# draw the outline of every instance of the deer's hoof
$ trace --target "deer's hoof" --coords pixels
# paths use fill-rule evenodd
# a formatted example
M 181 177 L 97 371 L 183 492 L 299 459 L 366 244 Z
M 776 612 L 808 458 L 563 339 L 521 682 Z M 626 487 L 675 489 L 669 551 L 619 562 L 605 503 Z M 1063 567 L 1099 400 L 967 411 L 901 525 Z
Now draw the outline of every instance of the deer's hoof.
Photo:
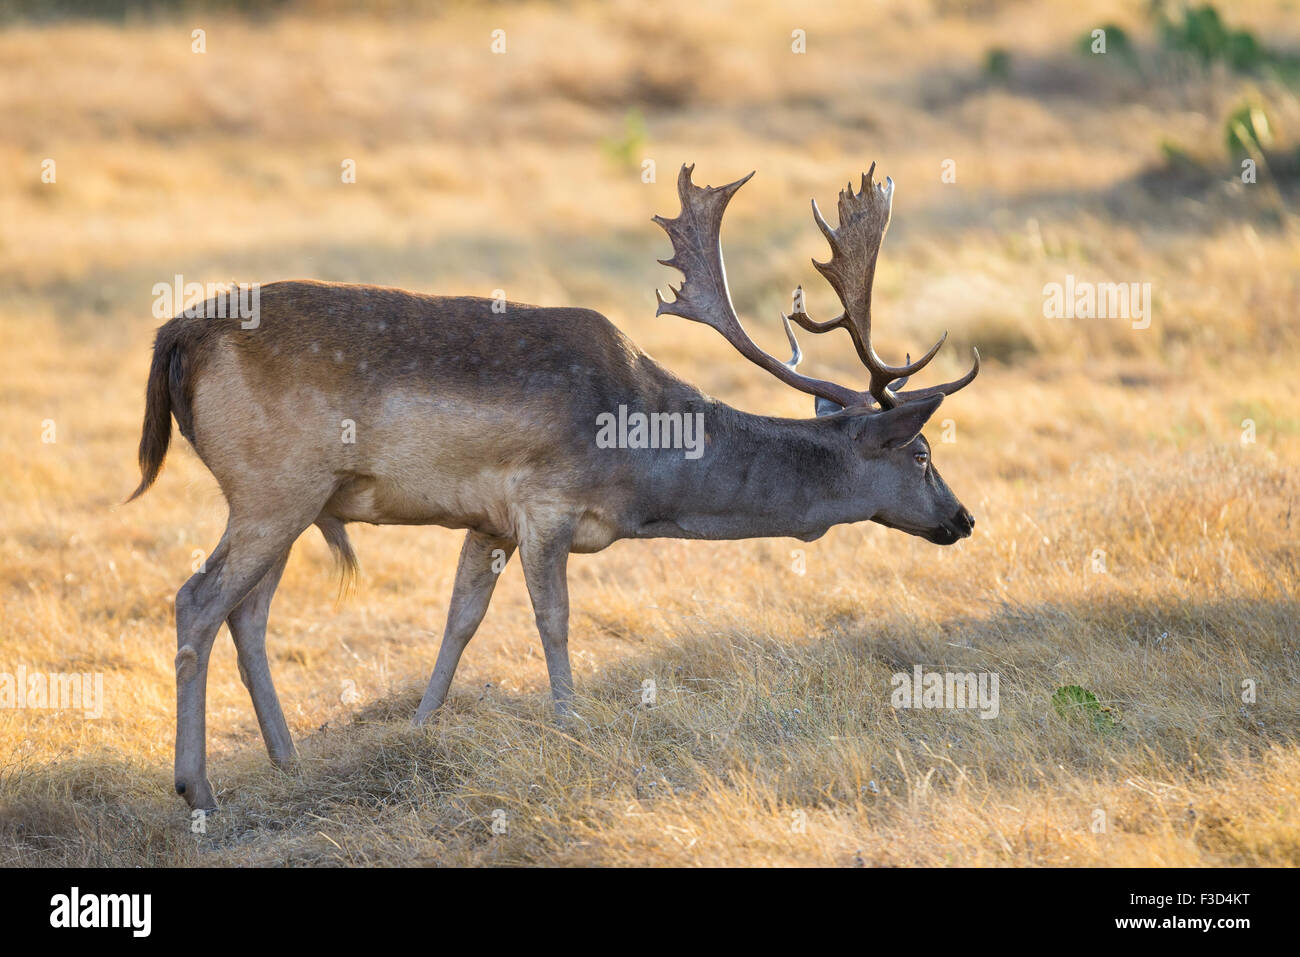
M 275 769 L 286 774 L 295 775 L 299 773 L 301 769 L 300 761 L 296 752 L 292 752 L 287 755 L 273 756 L 270 757 L 270 762 Z
M 175 788 L 178 794 L 185 799 L 190 808 L 194 810 L 215 811 L 217 806 L 211 787 L 206 778 L 200 777 L 192 781 L 188 781 L 178 778 L 175 782 Z

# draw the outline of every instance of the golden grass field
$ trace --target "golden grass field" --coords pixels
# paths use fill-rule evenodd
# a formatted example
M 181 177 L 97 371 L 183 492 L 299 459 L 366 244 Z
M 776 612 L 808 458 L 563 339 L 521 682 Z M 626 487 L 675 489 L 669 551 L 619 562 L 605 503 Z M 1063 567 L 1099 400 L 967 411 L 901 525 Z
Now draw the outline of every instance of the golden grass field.
M 0 865 L 1300 865 L 1300 645 L 1297 641 L 1300 249 L 1292 183 L 1241 184 L 1223 142 L 1223 117 L 1246 97 L 1266 99 L 1280 142 L 1300 144 L 1300 106 L 1293 87 L 1162 53 L 1142 3 L 1098 0 L 777 5 L 695 2 L 387 8 L 365 16 L 320 3 L 250 19 L 227 13 L 7 24 L 0 32 L 0 389 L 0 671 L 102 673 L 104 713 L 0 708 Z M 717 184 L 759 170 L 733 203 L 723 235 L 736 305 L 768 349 L 783 343 L 776 315 L 803 282 L 814 315 L 830 316 L 833 296 L 808 261 L 826 256 L 807 199 L 833 211 L 835 192 L 875 160 L 898 188 L 876 284 L 877 347 L 894 362 L 952 331 L 925 384 L 960 373 L 974 343 L 987 361 L 979 381 L 944 404 L 928 431 L 940 471 L 979 521 L 974 537 L 948 550 L 876 525 L 836 527 L 820 541 L 628 542 L 571 561 L 572 647 L 580 721 L 566 731 L 552 721 L 544 662 L 519 568 L 513 562 L 459 670 L 447 708 L 422 730 L 408 725 L 437 653 L 461 532 L 352 526 L 362 575 L 341 598 L 327 548 L 313 528 L 295 550 L 272 611 L 267 647 L 303 767 L 296 775 L 272 770 L 224 628 L 213 654 L 208 700 L 209 773 L 223 808 L 198 835 L 173 787 L 175 593 L 225 524 L 217 485 L 179 435 L 157 486 L 131 506 L 156 282 L 310 277 L 600 309 L 664 365 L 748 411 L 806 417 L 812 402 L 743 361 L 711 329 L 654 313 L 653 289 L 678 280 L 652 213 L 676 214 L 676 166 L 696 162 L 696 181 Z M 1000 675 L 1001 715 L 893 709 L 890 676 L 917 666 Z M 1043 318 L 1043 286 L 1071 274 L 1088 281 L 1151 282 L 1154 321 Z M 1223 15 L 1280 48 L 1300 48 L 1296 3 L 1222 4 Z M 852 383 L 862 378 L 845 336 L 804 337 L 806 371 Z M 1090 689 L 1118 720 L 1108 731 L 1058 713 L 1051 695 L 1067 684 Z M 1130 31 L 1137 63 L 1081 55 L 1076 38 L 1109 21 Z M 1222 172 L 1190 185 L 1165 166 L 1166 141 Z M 1011 54 L 1005 77 L 984 69 L 992 48 Z M 791 53 L 791 30 L 807 30 L 807 53 Z M 657 161 L 657 183 L 641 182 L 641 159 Z M 206 30 L 206 54 L 191 53 L 191 30 Z M 639 704 L 647 678 L 659 689 L 654 707 Z M 342 160 L 356 160 L 356 183 L 341 183 Z M 489 49 L 496 28 L 507 31 L 504 56 Z

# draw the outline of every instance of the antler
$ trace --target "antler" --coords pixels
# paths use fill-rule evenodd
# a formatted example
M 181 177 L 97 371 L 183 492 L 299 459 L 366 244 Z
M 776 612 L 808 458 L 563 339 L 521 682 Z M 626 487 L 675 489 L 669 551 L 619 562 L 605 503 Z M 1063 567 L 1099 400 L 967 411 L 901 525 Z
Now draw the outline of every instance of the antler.
M 848 408 L 878 403 L 884 408 L 935 394 L 951 394 L 972 381 L 979 372 L 978 350 L 971 371 L 960 379 L 942 385 L 905 392 L 889 389 L 892 382 L 900 389 L 906 379 L 929 363 L 946 339 L 946 333 L 922 358 L 897 367 L 884 364 L 871 344 L 870 300 L 876 260 L 891 215 L 893 187 L 892 178 L 883 186 L 873 183 L 874 162 L 855 195 L 851 183 L 839 196 L 839 229 L 830 229 L 813 200 L 813 216 L 831 246 L 832 256 L 828 263 L 813 263 L 839 296 L 845 311 L 835 319 L 816 323 L 801 306 L 802 290 L 796 293 L 796 309 L 781 318 L 794 355 L 784 364 L 759 348 L 745 332 L 735 312 L 727 286 L 719 235 L 722 216 L 731 197 L 754 173 L 720 188 L 694 186 L 690 178 L 694 167 L 682 165 L 677 184 L 683 210 L 675 220 L 653 217 L 673 241 L 674 257 L 659 262 L 681 270 L 685 279 L 673 302 L 666 302 L 656 289 L 657 315 L 667 313 L 704 323 L 718 330 L 741 354 L 791 386 Z M 796 373 L 802 354 L 790 324 L 791 319 L 802 328 L 815 334 L 842 327 L 848 331 L 861 361 L 871 373 L 870 387 L 862 392 Z
M 690 179 L 694 166 L 683 165 L 678 178 L 678 190 L 682 208 L 680 215 L 670 220 L 658 215 L 652 219 L 668 233 L 674 252 L 673 258 L 658 261 L 679 270 L 685 278 L 680 287 L 672 290 L 676 297 L 669 303 L 656 289 L 657 315 L 670 314 L 706 324 L 714 328 L 745 357 L 796 389 L 847 406 L 858 402 L 858 394 L 836 384 L 798 374 L 796 367 L 802 356 L 789 321 L 782 317 L 793 354 L 789 363 L 784 363 L 762 350 L 746 333 L 735 311 L 728 288 L 720 243 L 720 224 L 727 205 L 733 195 L 754 173 L 719 188 L 695 186 Z
M 871 295 L 879 249 L 890 222 L 894 185 L 891 177 L 883 184 L 873 183 L 874 163 L 862 178 L 860 190 L 855 195 L 851 182 L 840 192 L 838 200 L 839 227 L 833 230 L 825 220 L 814 198 L 811 205 L 814 218 L 831 247 L 831 259 L 825 263 L 813 261 L 815 267 L 831 285 L 845 310 L 835 319 L 820 323 L 811 319 L 804 309 L 795 310 L 790 317 L 802 328 L 814 333 L 822 333 L 835 328 L 843 328 L 848 331 L 861 361 L 872 375 L 867 393 L 885 408 L 891 408 L 902 402 L 939 394 L 949 395 L 970 383 L 979 372 L 979 352 L 974 349 L 974 365 L 966 376 L 948 383 L 903 393 L 889 387 L 897 379 L 897 388 L 931 361 L 946 340 L 946 331 L 930 350 L 914 363 L 909 360 L 902 366 L 888 366 L 875 352 L 871 339 Z

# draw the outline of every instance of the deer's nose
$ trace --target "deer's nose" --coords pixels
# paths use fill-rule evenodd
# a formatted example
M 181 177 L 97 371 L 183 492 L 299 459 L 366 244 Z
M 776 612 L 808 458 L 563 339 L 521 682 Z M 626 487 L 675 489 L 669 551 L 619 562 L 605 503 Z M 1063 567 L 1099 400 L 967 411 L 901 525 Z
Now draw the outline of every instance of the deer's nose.
M 959 530 L 964 535 L 971 535 L 975 524 L 974 516 L 964 507 L 960 507 L 957 512 L 952 521 L 953 526 Z

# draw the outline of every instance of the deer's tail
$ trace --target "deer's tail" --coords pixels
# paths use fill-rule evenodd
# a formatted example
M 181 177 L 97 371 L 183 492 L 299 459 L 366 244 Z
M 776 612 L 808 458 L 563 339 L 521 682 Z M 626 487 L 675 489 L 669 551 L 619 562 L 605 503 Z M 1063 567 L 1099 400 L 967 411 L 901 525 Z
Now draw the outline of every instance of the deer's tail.
M 150 487 L 161 470 L 169 447 L 171 434 L 171 419 L 174 414 L 183 434 L 191 437 L 189 406 L 190 365 L 178 320 L 172 320 L 158 330 L 146 391 L 146 403 L 139 449 L 139 461 L 142 477 L 139 485 L 126 501 L 133 501 Z

